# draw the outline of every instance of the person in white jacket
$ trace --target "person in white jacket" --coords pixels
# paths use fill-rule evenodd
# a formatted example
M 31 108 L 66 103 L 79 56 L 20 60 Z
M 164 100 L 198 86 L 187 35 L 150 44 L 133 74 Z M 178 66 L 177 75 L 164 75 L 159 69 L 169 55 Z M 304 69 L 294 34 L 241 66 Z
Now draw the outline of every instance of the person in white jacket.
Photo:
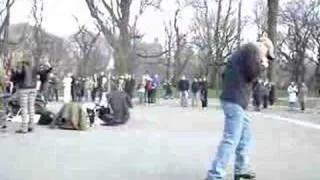
M 63 80 L 64 92 L 64 97 L 63 99 L 64 103 L 68 103 L 72 101 L 71 90 L 71 86 L 72 80 L 71 76 L 73 75 L 69 73 Z
M 297 87 L 295 83 L 293 82 L 291 82 L 287 89 L 288 95 L 289 106 L 291 110 L 293 109 L 297 101 L 298 88 Z

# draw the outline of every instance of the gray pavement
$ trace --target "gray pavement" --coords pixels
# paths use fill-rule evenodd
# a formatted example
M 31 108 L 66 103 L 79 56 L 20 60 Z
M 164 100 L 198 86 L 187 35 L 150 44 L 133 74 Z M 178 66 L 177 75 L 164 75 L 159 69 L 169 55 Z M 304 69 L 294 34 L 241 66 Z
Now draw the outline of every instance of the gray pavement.
M 149 106 L 136 106 L 132 111 L 132 118 L 127 125 L 119 127 L 101 127 L 97 125 L 88 131 L 84 132 L 56 130 L 52 130 L 38 126 L 34 134 L 18 135 L 12 133 L 12 126 L 9 134 L 0 134 L 0 180 L 86 180 L 90 179 L 99 180 L 203 180 L 207 170 L 214 155 L 222 133 L 223 123 L 223 114 L 220 109 L 213 106 L 206 110 L 194 108 L 178 108 L 178 102 L 168 101 L 158 104 Z M 281 120 L 282 114 L 269 112 L 251 112 L 254 141 L 251 153 L 252 164 L 258 176 L 257 180 L 320 180 L 320 129 L 302 126 Z M 298 121 L 310 118 L 302 113 L 300 118 L 288 117 Z M 61 104 L 52 104 L 48 107 L 57 111 Z M 320 115 L 312 119 L 316 118 L 320 119 Z

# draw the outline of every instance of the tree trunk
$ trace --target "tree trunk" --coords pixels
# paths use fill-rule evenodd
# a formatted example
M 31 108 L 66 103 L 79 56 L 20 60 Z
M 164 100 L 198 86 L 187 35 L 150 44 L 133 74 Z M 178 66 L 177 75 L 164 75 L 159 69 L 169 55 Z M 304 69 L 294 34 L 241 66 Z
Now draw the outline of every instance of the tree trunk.
M 242 0 L 239 0 L 238 9 L 238 20 L 237 35 L 237 46 L 239 50 L 241 43 L 241 30 L 242 14 Z
M 268 0 L 268 36 L 275 46 L 277 46 L 277 25 L 279 9 L 279 0 Z M 270 65 L 268 69 L 268 79 L 271 81 L 275 80 L 274 79 L 274 67 L 273 69 L 274 63 L 270 62 Z M 276 48 L 275 49 L 276 51 Z
M 124 22 L 123 22 L 120 27 L 120 46 L 118 54 L 117 52 L 118 57 L 117 61 L 115 63 L 116 69 L 118 73 L 122 75 L 126 73 L 129 73 L 129 67 L 130 49 L 130 38 L 128 28 L 128 23 Z
M 215 87 L 216 85 L 216 73 L 217 75 L 216 62 L 218 61 L 220 52 L 219 54 L 220 47 L 219 49 L 220 42 L 219 38 L 220 24 L 221 17 L 222 5 L 222 0 L 219 0 L 218 3 L 217 17 L 215 27 L 214 37 L 215 49 L 214 58 L 211 60 L 213 60 L 211 69 L 211 75 L 210 75 L 212 79 L 209 82 L 210 85 Z

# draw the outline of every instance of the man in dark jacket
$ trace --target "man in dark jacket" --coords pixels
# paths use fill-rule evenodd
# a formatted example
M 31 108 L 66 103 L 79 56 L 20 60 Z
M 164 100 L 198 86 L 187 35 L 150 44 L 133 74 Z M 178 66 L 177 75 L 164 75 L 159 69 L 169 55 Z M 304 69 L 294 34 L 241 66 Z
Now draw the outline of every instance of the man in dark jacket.
M 181 79 L 178 83 L 178 88 L 180 92 L 180 103 L 182 107 L 187 107 L 188 105 L 188 92 L 190 87 L 188 86 L 190 86 L 189 82 L 184 75 L 183 75 Z
M 53 69 L 49 63 L 44 64 L 40 65 L 38 73 L 40 76 L 41 85 L 40 87 L 40 91 L 45 98 L 46 101 L 48 101 L 49 97 L 49 75 L 52 70 Z
M 261 97 L 261 89 L 262 83 L 261 85 L 262 81 L 260 80 L 258 80 L 254 82 L 253 85 L 253 104 L 255 108 L 255 111 L 260 111 L 261 99 L 262 95 Z
M 208 104 L 208 84 L 206 78 L 204 78 L 200 80 L 200 87 L 199 85 L 200 91 L 200 97 L 203 110 L 205 108 L 207 108 Z
M 192 107 L 196 107 L 198 106 L 199 92 L 199 82 L 197 78 L 194 78 L 194 79 L 191 85 L 192 101 Z
M 101 114 L 99 118 L 106 123 L 105 124 L 105 125 L 112 126 L 123 124 L 124 124 L 128 121 L 130 117 L 130 113 L 129 108 L 133 108 L 132 104 L 131 99 L 126 92 L 120 91 L 114 88 L 112 92 L 111 93 L 107 95 L 107 97 L 111 111 L 110 113 Z
M 23 133 L 32 132 L 34 127 L 35 109 L 36 88 L 37 76 L 37 69 L 32 61 L 31 60 L 29 61 L 23 61 L 19 63 L 17 67 L 13 72 L 14 79 L 16 80 L 18 88 L 19 98 L 21 108 L 22 112 L 22 121 L 20 129 L 15 132 L 19 133 Z
M 268 64 L 268 59 L 274 59 L 273 50 L 273 46 L 270 40 L 266 38 L 262 38 L 257 44 L 248 44 L 244 45 L 237 51 L 233 53 L 229 61 L 225 70 L 222 86 L 222 93 L 220 98 L 225 117 L 223 136 L 222 140 L 219 145 L 215 159 L 212 164 L 211 168 L 208 172 L 207 179 L 212 180 L 224 179 L 226 172 L 226 167 L 231 157 L 235 154 L 234 173 L 234 180 L 245 179 L 254 179 L 256 175 L 247 168 L 249 167 L 248 150 L 251 141 L 250 126 L 250 121 L 244 110 L 247 108 L 250 97 L 250 90 L 252 87 L 252 83 L 260 74 L 263 69 L 267 68 Z

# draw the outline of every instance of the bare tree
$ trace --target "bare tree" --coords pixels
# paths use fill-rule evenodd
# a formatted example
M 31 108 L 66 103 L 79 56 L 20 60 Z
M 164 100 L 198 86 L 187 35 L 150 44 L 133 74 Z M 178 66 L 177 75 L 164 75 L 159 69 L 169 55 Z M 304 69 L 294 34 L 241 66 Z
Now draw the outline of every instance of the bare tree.
M 279 0 L 268 0 L 267 7 L 268 5 L 268 36 L 273 43 L 273 44 L 277 44 L 277 25 L 279 10 Z M 270 64 L 268 71 L 268 79 L 271 81 L 273 81 L 274 77 L 274 71 L 273 64 L 271 61 Z
M 44 39 L 42 27 L 43 17 L 43 13 L 44 5 L 43 0 L 33 0 L 32 13 L 33 18 L 34 22 L 34 30 L 33 34 L 34 42 L 35 43 L 33 48 L 32 53 L 34 60 L 35 65 L 38 66 L 40 63 L 44 46 Z
M 254 17 L 254 22 L 257 28 L 258 32 L 258 36 L 262 34 L 263 32 L 267 32 L 268 31 L 268 27 L 267 20 L 268 20 L 267 15 L 268 11 L 267 10 L 267 3 L 266 5 L 265 0 L 256 0 L 253 9 Z
M 238 18 L 235 10 L 233 7 L 233 0 L 227 0 L 227 6 L 222 7 L 223 0 L 216 1 L 218 8 L 216 12 L 210 11 L 211 7 L 209 5 L 207 0 L 198 0 L 194 2 L 194 7 L 196 10 L 196 16 L 193 27 L 194 37 L 194 44 L 198 47 L 199 51 L 199 57 L 203 62 L 206 69 L 205 72 L 211 85 L 217 88 L 220 81 L 221 67 L 225 64 L 225 60 L 235 46 L 238 40 L 238 36 L 237 31 L 239 32 L 247 22 L 242 21 L 240 29 L 237 26 Z
M 238 7 L 238 21 L 237 32 L 238 30 L 237 35 L 238 36 L 237 39 L 238 40 L 237 45 L 238 49 L 240 48 L 241 42 L 241 33 L 242 27 L 241 29 L 242 17 L 242 0 L 239 0 Z
M 301 82 L 305 82 L 306 65 L 306 60 L 311 58 L 308 57 L 307 50 L 311 48 L 310 46 L 312 41 L 312 35 L 314 31 L 315 23 L 319 16 L 317 12 L 317 1 L 315 0 L 313 1 L 292 1 L 286 4 L 280 15 L 281 21 L 281 25 L 287 28 L 287 33 L 283 36 L 281 41 L 280 41 L 278 50 L 285 65 L 285 69 L 291 73 L 290 81 Z
M 131 14 L 130 9 L 132 4 L 132 0 L 112 0 L 108 1 L 104 0 L 99 1 L 95 0 L 85 0 L 92 17 L 96 20 L 98 26 L 101 30 L 107 41 L 115 50 L 116 63 L 115 63 L 117 71 L 121 74 L 129 72 L 129 63 L 131 51 L 131 39 L 133 35 L 132 33 L 136 30 L 136 24 L 138 20 L 138 16 L 135 17 L 135 21 L 132 29 L 129 23 L 130 18 Z M 148 6 L 152 6 L 156 3 L 160 4 L 160 1 L 146 0 L 141 0 L 140 9 L 139 14 L 141 15 Z
M 0 3 L 0 59 L 3 59 L 3 61 L 1 61 L 5 70 L 5 74 L 9 75 L 10 63 L 10 59 L 8 49 L 8 43 L 9 43 L 8 39 L 9 35 L 10 15 L 10 10 L 15 1 L 16 0 L 7 0 L 2 2 L 3 4 Z
M 80 25 L 78 18 L 75 17 L 76 22 L 77 20 L 78 28 L 78 32 L 73 35 L 73 38 L 77 45 L 77 48 L 80 50 L 78 54 L 79 61 L 78 72 L 79 75 L 87 75 L 88 72 L 87 69 L 90 56 L 99 37 L 101 32 L 100 30 L 96 33 L 95 34 L 89 31 L 85 25 Z

